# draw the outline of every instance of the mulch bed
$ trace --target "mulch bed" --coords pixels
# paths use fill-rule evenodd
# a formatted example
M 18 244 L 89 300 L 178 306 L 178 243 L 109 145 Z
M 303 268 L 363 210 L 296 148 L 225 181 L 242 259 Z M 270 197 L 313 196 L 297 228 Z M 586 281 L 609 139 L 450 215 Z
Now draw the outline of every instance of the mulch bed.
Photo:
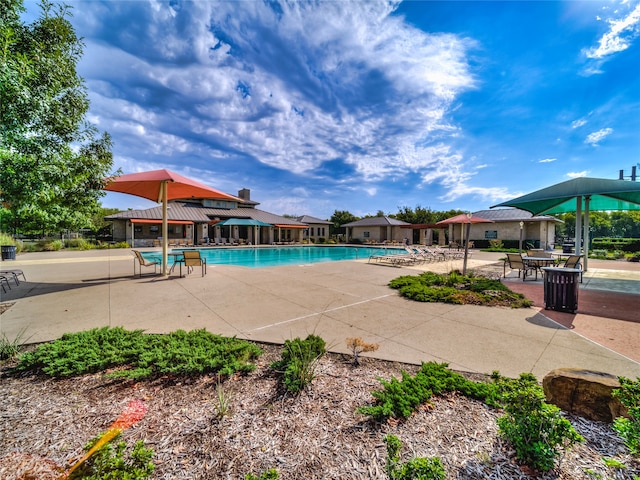
M 394 434 L 402 441 L 405 460 L 415 456 L 437 456 L 441 458 L 450 479 L 525 479 L 534 473 L 517 464 L 512 450 L 498 435 L 496 420 L 502 412 L 454 393 L 435 398 L 407 420 L 378 424 L 355 412 L 357 408 L 372 403 L 371 391 L 382 387 L 376 378 L 398 377 L 403 369 L 413 374 L 419 367 L 365 358 L 356 369 L 348 356 L 329 354 L 320 361 L 312 388 L 296 397 L 282 392 L 279 378 L 268 365 L 280 358 L 281 346 L 261 345 L 265 352 L 259 359 L 256 370 L 248 375 L 231 377 L 221 384 L 225 397 L 230 400 L 230 411 L 220 419 L 218 404 L 218 378 L 208 375 L 191 378 L 162 378 L 145 382 L 113 381 L 99 374 L 59 380 L 35 376 L 2 378 L 0 388 L 0 476 L 3 480 L 60 478 L 56 468 L 80 456 L 87 441 L 107 428 L 132 399 L 142 399 L 148 407 L 146 417 L 125 432 L 123 437 L 131 444 L 140 438 L 155 451 L 155 479 L 243 479 L 247 473 L 258 474 L 275 467 L 282 479 L 385 479 L 386 450 L 383 441 L 385 434 Z M 640 474 L 640 463 L 627 455 L 625 447 L 610 425 L 569 416 L 575 427 L 587 440 L 566 453 L 557 469 L 536 478 L 565 480 L 599 478 L 630 479 Z M 602 457 L 613 458 L 627 465 L 627 470 L 617 470 L 604 464 Z

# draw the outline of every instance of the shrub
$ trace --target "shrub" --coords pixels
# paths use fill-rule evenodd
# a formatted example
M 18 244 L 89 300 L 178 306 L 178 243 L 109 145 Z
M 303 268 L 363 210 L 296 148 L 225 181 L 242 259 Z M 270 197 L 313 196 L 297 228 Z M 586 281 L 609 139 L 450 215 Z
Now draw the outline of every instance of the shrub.
M 318 336 L 311 334 L 304 340 L 297 338 L 291 340 L 286 340 L 283 348 L 281 360 L 272 363 L 271 367 L 279 371 L 283 372 L 283 381 L 285 386 L 288 391 L 295 393 L 302 391 L 305 387 L 311 383 L 315 377 L 315 369 L 317 362 L 326 352 L 326 345 L 324 340 Z
M 514 447 L 517 459 L 533 468 L 542 471 L 547 471 L 553 468 L 561 447 L 567 448 L 584 439 L 562 415 L 558 407 L 545 403 L 545 398 L 542 388 L 538 385 L 534 376 L 530 374 L 521 374 L 519 380 L 508 382 L 500 382 L 500 399 L 503 403 L 506 414 L 498 419 L 499 433 Z
M 489 279 L 484 277 L 478 277 L 466 276 L 454 271 L 448 274 L 439 274 L 431 272 L 425 272 L 416 276 L 402 276 L 392 280 L 388 285 L 392 288 L 397 289 L 401 295 L 416 301 L 427 302 L 437 302 L 459 304 L 472 304 L 496 306 L 510 306 L 514 308 L 523 308 L 530 307 L 533 303 L 521 294 L 513 292 L 498 280 Z
M 263 472 L 260 476 L 256 476 L 252 474 L 248 474 L 245 476 L 245 480 L 277 480 L 280 478 L 276 469 L 273 468 Z
M 99 480 L 121 479 L 136 480 L 145 480 L 153 473 L 155 467 L 152 461 L 154 450 L 145 448 L 142 440 L 135 443 L 128 457 L 125 456 L 127 445 L 125 441 L 121 441 L 113 445 L 109 443 L 99 450 L 70 475 L 68 479 Z M 99 441 L 100 435 L 85 445 L 85 450 L 89 450 Z
M 346 341 L 347 347 L 352 351 L 353 355 L 353 359 L 352 363 L 355 367 L 360 365 L 359 357 L 361 353 L 375 351 L 379 348 L 379 344 L 373 344 L 364 342 L 361 338 L 357 337 L 355 338 L 348 338 Z
M 63 242 L 60 240 L 51 240 L 53 241 L 44 242 L 43 247 L 42 245 L 42 250 L 47 251 L 56 251 L 60 250 L 64 248 Z
M 28 339 L 24 339 L 24 334 L 26 330 L 26 327 L 23 327 L 18 333 L 14 339 L 12 340 L 9 339 L 3 331 L 0 339 L 0 360 L 11 360 L 17 357 Z
M 458 391 L 469 397 L 482 400 L 491 405 L 496 405 L 497 389 L 493 383 L 475 382 L 468 380 L 460 374 L 448 370 L 446 363 L 427 362 L 422 364 L 421 368 L 414 377 L 404 371 L 400 372 L 403 379 L 399 380 L 394 377 L 389 381 L 378 379 L 383 386 L 382 390 L 371 392 L 376 401 L 374 406 L 358 407 L 358 412 L 372 417 L 377 420 L 382 421 L 390 417 L 397 418 L 408 418 L 419 406 L 427 401 L 434 395 L 452 391 Z
M 95 245 L 88 241 L 82 238 L 77 238 L 75 239 L 68 240 L 64 242 L 65 248 L 69 248 L 81 250 L 89 250 L 95 248 Z
M 76 333 L 66 334 L 56 341 L 41 345 L 34 351 L 22 355 L 15 371 L 40 371 L 52 377 L 65 377 L 97 372 L 112 368 L 116 368 L 109 376 L 139 379 L 165 374 L 186 375 L 209 373 L 218 373 L 222 375 L 230 375 L 238 370 L 244 372 L 253 370 L 254 364 L 248 363 L 262 353 L 257 346 L 246 341 L 214 335 L 203 329 L 187 332 L 180 330 L 166 335 L 150 334 L 143 334 L 141 330 L 128 331 L 120 327 L 112 328 L 105 327 Z
M 400 463 L 400 452 L 402 444 L 396 436 L 392 435 L 388 435 L 384 437 L 384 441 L 387 446 L 387 453 L 388 457 L 386 467 L 387 474 L 391 480 L 419 479 L 424 480 L 444 480 L 446 477 L 446 472 L 439 457 L 427 458 L 418 457 L 412 459 L 405 463 Z
M 613 391 L 612 395 L 620 400 L 620 401 L 628 410 L 629 418 L 619 417 L 615 419 L 613 427 L 616 431 L 623 439 L 625 444 L 629 449 L 631 454 L 636 456 L 640 455 L 640 377 L 634 381 L 624 377 L 619 377 L 621 387 Z

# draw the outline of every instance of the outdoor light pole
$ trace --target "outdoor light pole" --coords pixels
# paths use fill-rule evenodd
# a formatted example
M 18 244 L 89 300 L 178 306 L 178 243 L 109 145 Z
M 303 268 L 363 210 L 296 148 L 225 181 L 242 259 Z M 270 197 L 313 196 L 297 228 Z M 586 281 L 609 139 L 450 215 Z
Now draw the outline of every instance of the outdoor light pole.
M 525 222 L 521 221 L 519 223 L 520 228 L 519 247 L 519 252 L 522 253 L 523 232 L 524 223 Z

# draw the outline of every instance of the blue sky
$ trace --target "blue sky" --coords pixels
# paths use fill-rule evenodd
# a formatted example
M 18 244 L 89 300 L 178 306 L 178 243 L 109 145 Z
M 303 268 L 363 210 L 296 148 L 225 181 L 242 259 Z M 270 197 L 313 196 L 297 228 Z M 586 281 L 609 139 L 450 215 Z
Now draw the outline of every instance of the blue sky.
M 330 217 L 335 210 L 347 210 L 356 215 L 397 212 L 399 207 L 475 210 L 578 176 L 613 178 L 640 162 L 640 0 L 629 1 L 431 2 L 322 1 L 281 3 L 276 1 L 109 1 L 74 1 L 72 23 L 86 45 L 78 72 L 86 80 L 91 104 L 88 120 L 113 136 L 115 167 L 129 173 L 165 167 L 230 193 L 247 187 L 262 209 L 280 214 Z M 135 197 L 110 193 L 103 200 L 104 207 L 141 208 L 156 205 Z M 36 2 L 27 1 L 27 20 L 38 13 Z

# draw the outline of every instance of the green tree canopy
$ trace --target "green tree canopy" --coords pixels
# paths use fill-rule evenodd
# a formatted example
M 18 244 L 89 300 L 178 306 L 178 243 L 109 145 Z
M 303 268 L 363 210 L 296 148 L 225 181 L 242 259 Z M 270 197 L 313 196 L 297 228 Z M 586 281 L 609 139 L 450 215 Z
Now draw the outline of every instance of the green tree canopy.
M 334 213 L 329 220 L 333 223 L 333 232 L 331 233 L 343 232 L 342 225 L 359 220 L 359 218 L 347 211 L 341 211 L 335 210 Z
M 0 0 L 0 198 L 3 222 L 1 229 L 14 232 L 35 226 L 39 229 L 57 230 L 90 226 L 90 219 L 100 206 L 98 200 L 102 195 L 103 179 L 109 175 L 112 168 L 111 140 L 108 134 L 99 135 L 96 129 L 84 120 L 90 104 L 83 79 L 78 76 L 76 66 L 82 54 L 82 44 L 68 19 L 70 14 L 67 6 L 54 4 L 45 0 L 41 4 L 41 16 L 33 24 L 25 25 L 20 20 L 20 14 L 25 11 L 22 0 Z

